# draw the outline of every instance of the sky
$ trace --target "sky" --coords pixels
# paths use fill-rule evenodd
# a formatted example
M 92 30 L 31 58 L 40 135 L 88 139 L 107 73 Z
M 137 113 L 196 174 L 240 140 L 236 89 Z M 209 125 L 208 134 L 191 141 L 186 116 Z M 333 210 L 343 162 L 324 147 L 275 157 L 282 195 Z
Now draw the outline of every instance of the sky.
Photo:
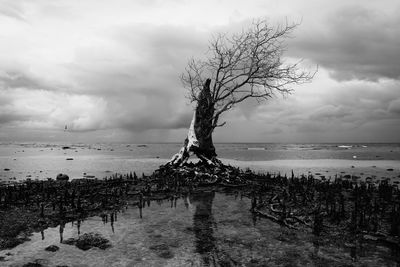
M 218 33 L 235 33 L 256 18 L 267 19 L 273 27 L 286 21 L 300 23 L 287 43 L 287 50 L 283 57 L 286 62 L 302 60 L 302 68 L 318 71 L 311 83 L 293 86 L 294 92 L 288 96 L 276 96 L 268 101 L 260 103 L 249 101 L 241 103 L 220 118 L 227 124 L 215 130 L 214 142 L 287 142 L 306 143 L 329 142 L 400 142 L 400 15 L 400 2 L 392 0 L 369 1 L 361 0 L 340 0 L 332 1 L 310 0 L 201 0 L 140 0 L 132 1 L 70 0 L 0 0 L 0 142 L 18 141 L 65 142 L 182 142 L 186 135 L 194 107 L 187 98 L 187 94 L 179 79 L 189 59 L 206 56 L 209 40 Z

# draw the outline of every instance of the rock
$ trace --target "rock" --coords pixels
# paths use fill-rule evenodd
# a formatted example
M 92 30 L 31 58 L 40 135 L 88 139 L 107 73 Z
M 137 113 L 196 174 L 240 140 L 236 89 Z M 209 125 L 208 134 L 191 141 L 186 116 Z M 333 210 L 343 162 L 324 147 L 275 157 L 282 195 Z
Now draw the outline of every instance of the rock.
M 8 168 L 4 168 L 4 171 L 10 171 L 10 169 Z
M 39 263 L 34 262 L 30 262 L 25 264 L 24 263 L 23 267 L 42 267 L 43 265 Z
M 59 247 L 55 245 L 51 245 L 45 248 L 46 251 L 55 252 L 59 250 Z
M 377 241 L 378 239 L 378 238 L 371 235 L 369 235 L 367 234 L 362 237 L 366 240 Z
M 69 176 L 65 174 L 60 173 L 60 174 L 57 175 L 56 180 L 61 181 L 67 181 L 69 180 Z
M 356 247 L 355 244 L 347 242 L 345 242 L 344 245 L 345 247 L 350 248 L 355 248 Z
M 29 262 L 23 265 L 23 267 L 38 267 L 47 266 L 49 265 L 49 261 L 45 259 L 37 259 L 32 262 Z
M 172 252 L 169 250 L 162 250 L 164 251 L 160 251 L 157 255 L 160 257 L 165 259 L 169 259 L 174 258 L 174 256 L 173 252 Z
M 65 160 L 73 160 L 73 158 L 68 158 Z
M 62 148 L 63 150 L 70 149 L 72 148 L 68 146 L 63 146 Z
M 394 169 L 393 168 L 389 168 L 389 169 L 386 170 L 388 171 L 393 171 Z
M 169 248 L 167 244 L 161 243 L 162 244 L 157 244 L 149 247 L 150 250 L 158 251 L 163 250 L 168 250 Z
M 104 250 L 110 247 L 111 247 L 110 241 L 106 239 L 99 234 L 97 233 L 86 233 L 77 238 L 78 239 L 71 238 L 64 241 L 64 244 L 73 245 L 74 245 L 80 249 L 85 251 L 88 250 L 93 247 L 96 247 Z

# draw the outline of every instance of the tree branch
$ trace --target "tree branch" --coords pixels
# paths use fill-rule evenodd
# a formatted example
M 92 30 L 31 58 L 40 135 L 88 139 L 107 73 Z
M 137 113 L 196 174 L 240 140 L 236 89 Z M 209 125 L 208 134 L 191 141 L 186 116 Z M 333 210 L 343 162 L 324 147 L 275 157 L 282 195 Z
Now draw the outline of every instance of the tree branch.
M 285 23 L 276 27 L 271 26 L 264 20 L 255 20 L 250 27 L 237 34 L 232 35 L 220 34 L 210 42 L 208 59 L 196 61 L 193 59 L 189 61 L 186 71 L 182 76 L 183 85 L 188 89 L 191 101 L 199 101 L 198 96 L 206 79 L 211 77 L 214 85 L 210 88 L 213 104 L 216 109 L 213 118 L 213 127 L 220 127 L 226 123 L 218 124 L 219 117 L 224 112 L 232 108 L 237 104 L 249 98 L 253 98 L 262 100 L 272 97 L 275 93 L 288 94 L 294 89 L 290 86 L 311 81 L 316 72 L 309 72 L 300 69 L 301 60 L 293 64 L 284 64 L 282 57 L 286 50 L 285 41 L 299 25 L 295 23 L 291 24 Z

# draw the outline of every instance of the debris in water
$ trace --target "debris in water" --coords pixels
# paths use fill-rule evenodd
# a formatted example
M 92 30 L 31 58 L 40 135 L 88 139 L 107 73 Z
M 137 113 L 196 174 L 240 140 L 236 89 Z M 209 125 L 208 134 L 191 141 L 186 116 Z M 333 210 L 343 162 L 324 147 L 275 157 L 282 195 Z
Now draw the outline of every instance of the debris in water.
M 59 247 L 55 245 L 51 245 L 45 248 L 46 251 L 55 252 L 59 250 Z
M 90 232 L 92 233 L 86 233 L 78 237 L 77 239 L 71 238 L 64 241 L 64 244 L 73 245 L 74 245 L 80 249 L 85 251 L 90 249 L 94 247 L 96 247 L 104 250 L 110 247 L 111 247 L 110 241 L 103 237 L 98 233 L 94 233 Z

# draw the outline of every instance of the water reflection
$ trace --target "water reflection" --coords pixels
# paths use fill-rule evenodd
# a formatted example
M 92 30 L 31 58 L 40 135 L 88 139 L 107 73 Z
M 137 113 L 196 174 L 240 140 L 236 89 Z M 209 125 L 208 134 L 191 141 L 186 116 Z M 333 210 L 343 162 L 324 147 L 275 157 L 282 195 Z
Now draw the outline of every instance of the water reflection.
M 239 193 L 225 194 L 210 192 L 199 192 L 183 196 L 182 201 L 175 196 L 162 201 L 157 199 L 150 207 L 147 199 L 143 199 L 139 206 L 129 206 L 131 210 L 127 211 L 128 205 L 118 212 L 106 211 L 101 215 L 73 221 L 71 228 L 68 221 L 59 221 L 59 226 L 34 234 L 32 243 L 27 244 L 12 256 L 4 255 L 10 262 L 19 260 L 19 257 L 36 257 L 33 253 L 41 254 L 45 246 L 72 238 L 77 239 L 81 233 L 98 232 L 110 241 L 114 249 L 101 251 L 97 250 L 82 252 L 75 250 L 64 250 L 60 255 L 68 266 L 76 266 L 80 264 L 96 265 L 91 261 L 107 260 L 107 264 L 98 262 L 97 266 L 111 266 L 116 257 L 139 264 L 146 264 L 141 260 L 145 259 L 160 266 L 169 262 L 178 266 L 185 260 L 185 266 L 190 266 L 191 260 L 200 261 L 203 266 L 235 266 L 239 265 L 258 266 L 281 265 L 289 260 L 293 260 L 292 266 L 301 261 L 306 265 L 330 266 L 351 264 L 377 266 L 383 265 L 394 266 L 400 262 L 398 248 L 369 241 L 347 240 L 344 247 L 333 244 L 324 236 L 315 236 L 305 231 L 290 231 L 283 227 L 279 227 L 266 219 L 252 215 L 250 211 L 251 200 Z M 42 246 L 35 241 L 46 238 Z M 51 254 L 45 254 L 56 259 Z M 93 255 L 100 255 L 105 258 L 98 257 Z M 135 255 L 133 261 L 130 255 Z M 19 264 L 9 266 L 24 266 Z M 145 213 L 141 211 L 146 207 Z M 138 218 L 143 215 L 143 219 Z
M 109 214 L 103 214 L 100 216 L 104 225 L 108 224 L 108 222 L 110 222 L 111 228 L 113 233 L 115 233 L 114 224 L 115 221 L 117 221 L 117 212 L 113 212 L 108 215 Z
M 113 234 L 114 232 L 115 234 L 114 225 L 114 221 L 117 221 L 117 212 L 114 212 L 110 214 L 110 222 Z
M 193 229 L 195 236 L 195 242 L 196 252 L 202 255 L 202 259 L 204 264 L 208 267 L 211 263 L 215 264 L 215 259 L 214 254 L 216 253 L 217 249 L 216 249 L 213 226 L 215 222 L 212 212 L 212 206 L 215 195 L 215 192 L 203 192 L 190 195 L 189 199 L 192 205 L 195 206 L 195 212 L 193 216 Z
M 80 234 L 81 220 L 78 220 L 77 223 L 77 230 L 79 236 Z
M 61 221 L 59 226 L 60 242 L 61 243 L 63 243 L 63 235 L 65 226 L 65 222 L 63 221 Z

